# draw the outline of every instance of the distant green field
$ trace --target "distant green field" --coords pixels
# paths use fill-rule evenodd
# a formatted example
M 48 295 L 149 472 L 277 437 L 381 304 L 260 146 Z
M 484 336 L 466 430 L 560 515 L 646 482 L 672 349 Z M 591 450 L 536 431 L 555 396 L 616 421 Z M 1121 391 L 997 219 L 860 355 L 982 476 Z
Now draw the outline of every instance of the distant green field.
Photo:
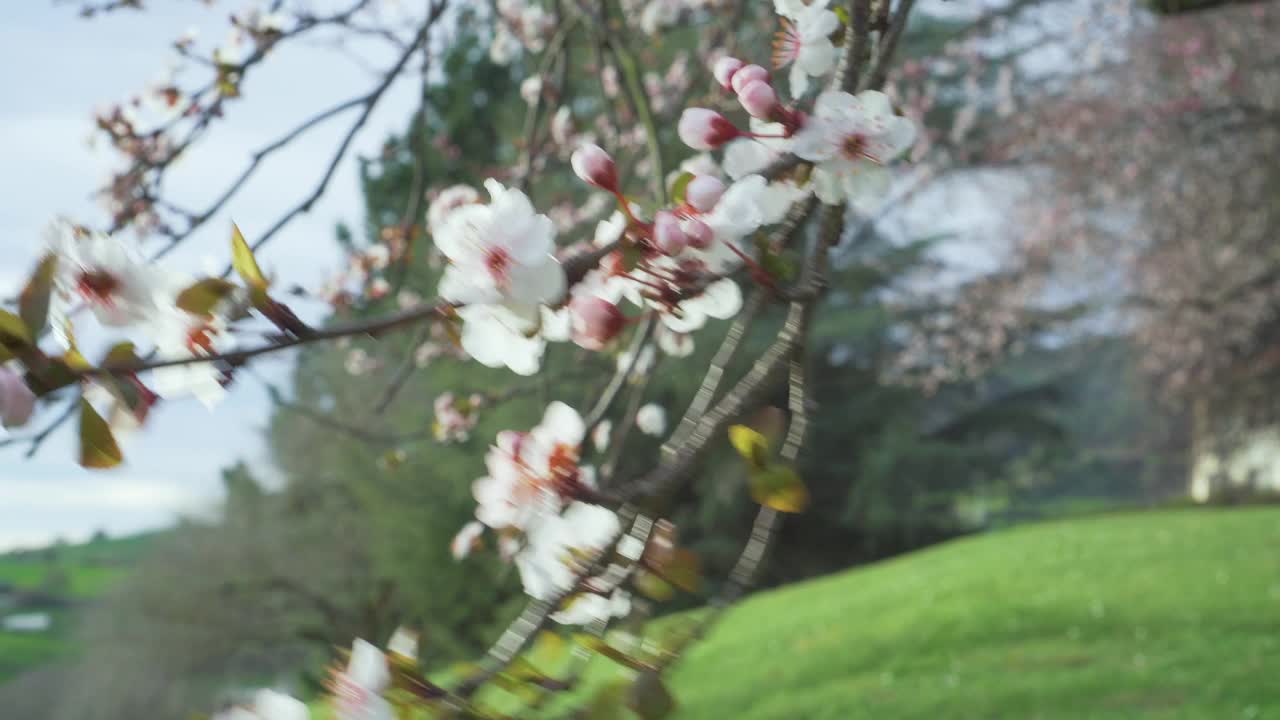
M 60 547 L 51 560 L 44 552 L 0 554 L 0 583 L 11 583 L 22 589 L 41 588 L 53 570 L 64 574 L 68 584 L 68 595 L 75 603 L 83 603 L 103 594 L 126 573 L 152 540 L 151 534 Z M 0 631 L 0 682 L 20 673 L 64 656 L 74 650 L 70 637 L 77 610 L 73 608 L 52 610 L 53 626 L 51 632 L 39 634 L 19 634 Z
M 1106 516 L 1028 526 L 957 541 L 879 564 L 755 595 L 732 610 L 669 676 L 678 703 L 677 720 L 1085 718 L 1280 718 L 1280 509 L 1192 510 Z M 628 672 L 600 658 L 593 660 L 582 694 Z M 494 705 L 525 718 L 500 690 L 487 696 Z M 544 713 L 561 716 L 570 702 L 555 702 Z

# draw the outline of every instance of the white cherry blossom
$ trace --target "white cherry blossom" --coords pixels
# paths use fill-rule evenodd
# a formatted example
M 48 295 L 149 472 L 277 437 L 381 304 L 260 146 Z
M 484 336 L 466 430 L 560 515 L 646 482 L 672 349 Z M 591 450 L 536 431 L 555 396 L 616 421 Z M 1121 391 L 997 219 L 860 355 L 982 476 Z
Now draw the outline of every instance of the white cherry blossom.
M 34 412 L 36 397 L 27 385 L 20 374 L 6 367 L 0 366 L 0 425 L 6 428 L 15 428 L 26 424 Z
M 122 326 L 149 320 L 159 309 L 158 297 L 172 289 L 174 279 L 149 262 L 132 246 L 113 236 L 100 233 L 81 233 L 69 224 L 60 222 L 50 232 L 52 249 L 58 256 L 54 295 L 50 310 L 50 320 L 56 332 L 65 329 L 70 309 L 80 303 L 86 304 L 101 323 L 110 326 Z
M 481 202 L 481 197 L 478 191 L 470 185 L 461 184 L 448 187 L 441 191 L 430 204 L 427 211 L 427 220 L 428 228 L 433 236 L 438 234 L 443 226 L 444 220 L 455 210 L 463 206 Z
M 721 272 L 738 266 L 741 262 L 739 255 L 728 248 L 729 244 L 743 253 L 749 253 L 751 248 L 745 246 L 744 239 L 762 227 L 780 222 L 794 202 L 804 197 L 805 192 L 791 183 L 781 182 L 769 183 L 763 176 L 752 174 L 737 180 L 725 191 L 713 210 L 701 218 L 713 231 L 716 242 L 704 250 L 691 250 L 694 256 L 705 263 L 709 272 Z
M 333 681 L 334 710 L 337 720 L 393 720 L 395 716 L 393 708 L 381 694 L 391 685 L 391 675 L 386 656 L 375 646 L 362 639 L 356 639 L 353 644 L 347 668 L 335 674 Z
M 829 73 L 834 67 L 838 55 L 829 37 L 841 27 L 838 16 L 827 8 L 828 0 L 815 0 L 807 5 L 791 0 L 776 0 L 775 7 L 781 18 L 782 29 L 775 38 L 773 59 L 776 67 L 791 66 L 789 78 L 792 97 L 799 98 L 807 92 L 811 77 L 820 78 Z
M 237 344 L 225 318 L 217 313 L 206 316 L 200 316 L 183 311 L 174 306 L 160 310 L 149 325 L 159 360 L 182 360 L 226 353 L 234 350 Z M 215 362 L 195 362 L 186 364 L 156 368 L 152 373 L 155 390 L 162 397 L 169 399 L 190 395 L 212 410 L 225 396 L 225 375 Z
M 666 411 L 663 407 L 655 403 L 648 403 L 638 409 L 636 416 L 636 426 L 642 433 L 654 437 L 660 437 L 665 434 L 667 427 Z
M 562 514 L 545 514 L 527 529 L 527 543 L 514 557 L 526 594 L 536 599 L 549 599 L 560 593 L 571 589 L 576 579 L 580 563 L 607 547 L 618 534 L 620 526 L 616 514 L 605 508 L 576 501 L 568 506 Z
M 562 625 L 588 625 L 595 622 L 626 616 L 631 610 L 630 594 L 620 588 L 608 596 L 587 592 L 579 593 L 568 600 L 562 609 L 551 615 L 551 620 Z
M 307 720 L 310 716 L 309 711 L 304 703 L 286 694 L 270 689 L 262 689 L 255 693 L 250 704 L 242 707 L 238 706 L 214 715 L 211 720 Z
M 818 97 L 813 114 L 793 138 L 792 148 L 796 155 L 814 163 L 813 186 L 818 197 L 826 204 L 850 202 L 861 208 L 873 206 L 887 194 L 892 179 L 887 164 L 908 149 L 915 140 L 916 126 L 908 119 L 894 114 L 888 97 L 881 92 L 869 90 L 855 96 L 841 91 L 826 91 Z
M 451 554 L 455 560 L 460 560 L 465 558 L 480 545 L 485 525 L 478 521 L 471 521 L 464 525 L 455 536 L 451 542 L 450 547 Z
M 463 303 L 503 303 L 518 311 L 561 299 L 566 283 L 563 269 L 554 257 L 555 226 L 547 216 L 536 212 L 527 196 L 518 190 L 507 188 L 493 179 L 484 183 L 491 196 L 490 204 L 468 204 L 457 208 L 447 216 L 435 238 L 436 245 L 451 263 L 440 283 L 439 293 L 447 300 Z
M 594 471 L 578 464 L 585 428 L 582 418 L 572 407 L 557 401 L 548 406 L 540 423 L 527 433 L 507 431 L 499 434 L 484 460 L 489 474 L 473 482 L 472 491 L 477 503 L 476 518 L 495 530 L 513 529 L 524 530 L 544 515 L 558 513 L 565 498 L 571 498 L 579 487 L 595 488 Z
M 677 333 L 690 333 L 704 326 L 708 318 L 727 319 L 735 316 L 742 308 L 742 293 L 737 283 L 731 279 L 725 278 L 710 284 L 698 295 L 680 302 L 675 312 L 662 313 L 662 322 L 671 331 Z
M 529 376 L 539 371 L 546 343 L 545 339 L 537 334 L 538 326 L 536 321 L 527 315 L 522 315 L 503 305 L 477 304 L 458 308 L 457 313 L 463 321 L 461 332 L 461 344 L 464 351 L 471 357 L 485 366 L 495 368 L 506 367 L 520 375 Z

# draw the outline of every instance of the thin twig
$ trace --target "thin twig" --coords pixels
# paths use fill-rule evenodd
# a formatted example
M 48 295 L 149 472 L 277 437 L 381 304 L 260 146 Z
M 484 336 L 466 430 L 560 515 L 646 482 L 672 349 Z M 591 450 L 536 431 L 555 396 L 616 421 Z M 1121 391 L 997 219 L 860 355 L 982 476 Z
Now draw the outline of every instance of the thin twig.
M 656 327 L 657 318 L 651 314 L 641 321 L 641 325 L 635 331 L 628 349 L 629 356 L 626 365 L 617 369 L 608 384 L 601 393 L 597 401 L 584 420 L 584 437 L 589 437 L 594 429 L 604 418 L 621 390 L 630 379 L 639 364 L 639 359 L 646 345 L 651 338 Z
M 382 394 L 373 409 L 374 414 L 381 414 L 385 412 L 416 369 L 416 355 L 418 347 L 429 338 L 432 327 L 431 323 L 424 323 L 411 340 L 406 353 L 395 373 L 386 386 Z
M 638 381 L 632 385 L 627 406 L 624 410 L 620 424 L 614 431 L 611 439 L 607 458 L 601 466 L 600 475 L 600 482 L 602 487 L 612 478 L 616 465 L 621 456 L 628 438 L 635 425 L 638 412 L 649 384 L 655 373 L 656 368 L 661 358 L 655 358 L 655 366 Z

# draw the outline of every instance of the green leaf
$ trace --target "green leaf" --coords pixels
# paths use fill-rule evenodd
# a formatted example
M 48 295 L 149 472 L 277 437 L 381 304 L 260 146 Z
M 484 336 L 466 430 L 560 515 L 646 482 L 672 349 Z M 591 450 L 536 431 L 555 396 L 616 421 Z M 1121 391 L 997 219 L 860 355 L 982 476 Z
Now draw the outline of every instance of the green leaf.
M 675 700 L 657 671 L 642 671 L 635 679 L 628 690 L 626 702 L 627 706 L 643 720 L 660 720 L 670 715 L 676 706 Z
M 688 593 L 696 593 L 700 591 L 702 582 L 701 562 L 697 554 L 686 548 L 678 548 L 673 552 L 672 557 L 658 572 L 665 581 Z
M 253 289 L 264 290 L 269 284 L 265 276 L 262 272 L 250 247 L 238 227 L 233 222 L 232 245 L 232 257 L 233 267 L 244 281 Z
M 832 9 L 837 16 L 840 22 L 844 27 L 850 24 L 850 18 L 848 9 L 842 5 L 838 5 Z
M 118 445 L 107 422 L 97 412 L 90 403 L 82 398 L 80 402 L 80 464 L 84 467 L 94 469 L 102 469 L 114 467 L 120 464 L 123 458 Z
M 771 455 L 767 438 L 761 433 L 745 425 L 733 425 L 728 430 L 730 442 L 737 451 L 746 461 L 753 472 L 765 470 L 771 462 Z
M 23 319 L 5 310 L 0 310 L 0 344 L 12 347 L 21 347 L 33 345 L 32 335 Z
M 47 321 L 53 287 L 53 280 L 57 265 L 58 257 L 51 253 L 45 255 L 39 262 L 19 297 L 19 314 L 33 337 L 37 336 L 44 328 Z
M 671 195 L 674 201 L 678 205 L 683 205 L 686 201 L 686 193 L 688 185 L 695 176 L 693 173 L 687 171 L 680 174 L 673 183 L 671 191 Z
M 140 364 L 134 343 L 127 341 L 123 341 L 112 346 L 105 355 L 103 359 L 103 365 L 118 366 L 124 366 Z
M 641 570 L 636 572 L 633 582 L 635 589 L 646 597 L 658 602 L 668 601 L 674 597 L 675 591 L 671 584 L 651 572 Z
M 46 358 L 45 362 L 40 363 L 38 372 L 34 370 L 29 371 L 27 380 L 30 387 L 39 396 L 43 396 L 59 389 L 79 382 L 81 378 L 80 371 L 91 366 L 76 350 L 72 349 L 61 357 Z
M 569 645 L 560 634 L 545 630 L 539 633 L 535 641 L 527 653 L 528 657 L 537 659 L 539 663 L 546 665 L 554 664 L 564 659 L 566 653 L 569 649 Z
M 796 513 L 803 512 L 809 502 L 809 495 L 806 486 L 793 468 L 780 464 L 775 464 L 766 468 L 752 471 L 749 478 L 749 486 L 752 497 L 758 503 L 781 512 Z
M 627 710 L 624 703 L 628 695 L 629 685 L 626 679 L 620 678 L 602 686 L 594 693 L 584 709 L 584 716 L 593 720 L 631 720 L 632 716 Z
M 236 284 L 221 278 L 208 277 L 200 280 L 179 293 L 176 300 L 176 306 L 185 311 L 196 315 L 205 316 L 209 315 L 215 307 L 235 290 Z

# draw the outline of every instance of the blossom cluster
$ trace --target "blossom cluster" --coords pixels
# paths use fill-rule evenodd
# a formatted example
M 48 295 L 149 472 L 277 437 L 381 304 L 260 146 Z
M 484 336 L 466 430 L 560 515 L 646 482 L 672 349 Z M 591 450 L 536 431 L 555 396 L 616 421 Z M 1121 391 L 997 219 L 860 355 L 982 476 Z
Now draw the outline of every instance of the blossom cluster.
M 405 317 L 431 325 L 412 356 L 418 368 L 446 355 L 529 376 L 540 372 L 549 344 L 564 343 L 611 358 L 619 385 L 652 374 L 660 356 L 689 357 L 695 333 L 712 320 L 727 320 L 740 313 L 748 283 L 779 294 L 785 289 L 768 233 L 809 198 L 865 210 L 884 199 L 893 178 L 888 165 L 912 148 L 917 130 L 881 92 L 822 89 L 837 67 L 842 21 L 826 0 L 773 0 L 779 23 L 771 69 L 723 56 L 707 68 L 746 115 L 746 128 L 713 108 L 685 107 L 678 100 L 692 85 L 689 53 L 678 53 L 665 71 L 629 74 L 629 87 L 658 113 L 681 112 L 674 133 L 698 153 L 665 178 L 655 177 L 661 156 L 619 164 L 597 141 L 627 157 L 660 142 L 633 117 L 578 124 L 572 104 L 543 75 L 526 75 L 519 91 L 533 113 L 546 106 L 550 153 L 528 158 L 527 173 L 564 161 L 590 190 L 589 200 L 540 209 L 519 185 L 487 179 L 481 189 L 461 184 L 428 193 L 425 217 L 408 218 L 349 256 L 318 294 L 337 310 L 363 300 L 393 300 Z M 282 347 L 316 338 L 285 306 L 269 296 L 270 283 L 237 229 L 233 237 L 233 264 L 242 282 L 184 276 L 148 260 L 118 237 L 59 223 L 28 289 L 46 286 L 47 314 L 27 297 L 20 317 L 7 312 L 0 327 L 0 424 L 9 429 L 29 422 L 39 397 L 56 388 L 40 372 L 61 362 L 66 384 L 79 383 L 89 410 L 109 417 L 114 431 L 138 426 L 158 399 L 189 395 L 212 407 L 220 400 L 240 361 L 278 346 L 255 347 L 245 354 L 235 332 L 255 314 L 280 332 L 269 337 Z M 588 625 L 628 615 L 645 578 L 665 576 L 680 554 L 670 522 L 657 520 L 655 532 L 633 537 L 608 493 L 610 470 L 622 451 L 605 403 L 587 418 L 564 402 L 552 401 L 536 426 L 499 432 L 484 456 L 485 474 L 472 483 L 475 517 L 457 532 L 449 550 L 460 561 L 491 540 L 501 558 L 514 565 L 527 595 L 551 605 L 550 619 L 565 625 Z M 387 652 L 357 639 L 344 667 L 335 670 L 328 686 L 338 718 L 385 720 L 398 716 L 395 689 L 435 693 L 403 670 L 416 663 L 416 639 L 398 632 Z M 149 210 L 151 171 L 182 152 L 161 132 L 142 132 L 138 109 L 113 109 L 98 124 L 135 163 L 113 181 L 113 216 L 137 219 Z M 489 56 L 497 64 L 546 50 L 560 20 L 533 0 L 496 0 Z M 234 36 L 213 54 L 223 96 L 232 96 L 246 63 L 287 34 L 288 17 L 252 11 L 233 18 Z M 444 393 L 434 400 L 432 433 L 439 443 L 465 443 L 496 395 Z M 432 242 L 427 255 L 440 273 L 437 305 L 393 284 L 391 270 L 406 260 L 420 220 Z M 619 5 L 626 18 L 650 34 L 718 6 L 717 0 L 625 0 Z M 74 330 L 82 312 L 147 344 L 150 362 L 142 363 L 132 343 L 119 343 L 97 369 L 80 354 Z M 219 720 L 299 720 L 309 715 L 303 703 L 274 690 L 265 690 L 215 716 Z M 665 408 L 637 397 L 621 426 L 661 440 L 669 431 Z M 149 95 L 166 122 L 210 109 L 163 82 Z M 382 366 L 379 358 L 351 341 L 356 331 L 341 339 L 347 373 L 364 376 Z M 623 94 L 615 66 L 598 67 L 607 102 Z M 649 174 L 659 197 L 639 202 L 625 191 Z M 59 349 L 52 355 L 38 346 L 46 326 Z M 779 91 L 773 72 L 786 69 L 789 88 Z M 796 173 L 774 170 L 783 159 L 801 167 Z M 633 97 L 630 112 L 644 116 Z
M 114 236 L 92 232 L 61 220 L 50 227 L 46 254 L 35 277 L 41 280 L 45 315 L 30 333 L 34 335 L 47 324 L 64 368 L 87 365 L 76 343 L 75 318 L 86 310 L 104 327 L 135 333 L 149 342 L 158 361 L 183 361 L 227 353 L 237 347 L 231 324 L 242 318 L 249 300 L 244 292 L 227 284 L 219 299 L 197 313 L 182 309 L 179 297 L 192 283 L 192 279 L 146 260 L 133 246 Z M 129 429 L 141 423 L 157 399 L 192 395 L 211 408 L 223 398 L 229 369 L 214 363 L 181 363 L 154 369 L 149 387 L 132 374 L 114 378 L 84 378 L 84 397 L 112 418 L 115 429 Z M 0 415 L 8 428 L 26 423 L 32 413 L 34 393 L 31 386 L 49 382 L 36 376 L 22 377 L 17 365 L 0 366 Z M 25 371 L 39 370 L 50 361 L 42 352 L 19 345 L 16 352 Z M 108 359 L 134 358 L 132 344 L 115 346 Z M 30 297 L 39 290 L 33 286 L 25 294 Z

